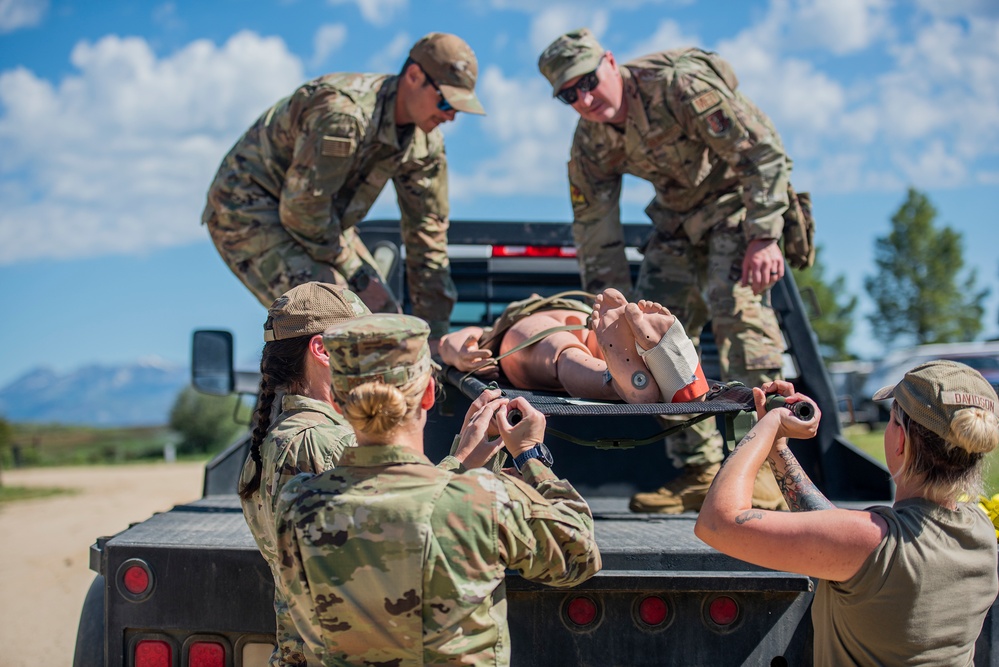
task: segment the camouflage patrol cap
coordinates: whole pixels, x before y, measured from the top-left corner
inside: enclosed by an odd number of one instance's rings
[[[426,322],[414,316],[394,314],[371,314],[328,328],[323,334],[324,345],[330,357],[331,383],[335,394],[342,397],[355,387],[368,382],[377,382],[396,386],[406,394],[411,389],[424,389],[413,385],[428,375],[432,367],[428,341],[430,329]]]
[[[949,360],[934,360],[917,366],[906,373],[902,380],[895,385],[882,388],[872,398],[876,401],[893,398],[910,418],[943,438],[948,439],[952,420],[957,412],[968,407],[977,407],[996,414],[999,398],[990,383],[976,370],[964,364]]]
[[[539,70],[553,86],[553,96],[556,96],[569,80],[597,69],[604,54],[604,50],[590,30],[585,27],[562,35],[549,45],[540,56],[538,63]]]
[[[455,35],[446,33],[430,33],[417,41],[411,50],[409,57],[420,66],[433,81],[449,104],[456,110],[474,114],[485,115],[485,111],[474,92],[478,71],[477,59],[470,46],[463,40]]]
[[[326,328],[370,313],[370,311],[356,294],[344,288],[330,284],[318,282],[310,282],[292,288],[275,300],[268,310],[268,317],[264,325],[264,338],[266,342],[322,333]]]

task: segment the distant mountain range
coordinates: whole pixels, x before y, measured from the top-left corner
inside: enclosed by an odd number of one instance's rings
[[[0,415],[11,422],[56,423],[98,426],[114,426],[163,425],[168,422],[170,410],[178,394],[189,382],[189,372],[186,367],[170,365],[158,360],[148,360],[119,366],[90,365],[61,376],[47,368],[38,368],[28,372],[0,389]]]

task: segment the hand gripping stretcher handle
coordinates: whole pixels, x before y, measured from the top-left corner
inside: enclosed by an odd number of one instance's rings
[[[795,417],[804,422],[810,421],[815,415],[815,407],[810,401],[801,401],[790,403],[786,403],[786,397],[775,394],[771,394],[766,397],[765,407],[767,411],[781,407],[785,407],[789,409]]]

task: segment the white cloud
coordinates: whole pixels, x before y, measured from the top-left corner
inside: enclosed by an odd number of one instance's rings
[[[606,9],[585,9],[577,5],[554,4],[556,5],[545,5],[545,8],[532,18],[529,32],[531,53],[540,55],[545,48],[561,35],[572,30],[583,27],[587,27],[599,38],[607,28],[609,21]]]
[[[221,46],[199,40],[168,56],[159,59],[143,39],[106,37],[95,43],[81,42],[74,48],[70,59],[77,73],[54,84],[23,68],[0,72],[0,175],[4,180],[4,206],[0,211],[0,264],[36,258],[61,258],[141,251],[207,238],[199,223],[205,193],[219,162],[233,142],[265,108],[294,89],[303,80],[302,66],[281,40],[241,32]]]
[[[934,140],[924,149],[913,155],[914,151],[900,150],[893,158],[899,171],[907,177],[907,181],[923,188],[956,187],[968,183],[967,167],[964,160],[957,156],[945,146],[943,141]]]
[[[176,4],[173,2],[166,2],[154,8],[152,13],[152,17],[155,22],[167,29],[178,29],[183,27],[184,23],[178,16]]]
[[[319,27],[316,32],[313,39],[314,47],[314,52],[311,61],[312,68],[318,68],[322,66],[330,55],[341,48],[346,41],[347,37],[347,29],[345,25],[340,23],[333,24],[325,24]]]
[[[650,53],[677,48],[695,46],[701,46],[703,42],[695,35],[687,35],[677,22],[671,19],[667,19],[660,22],[654,33],[647,38],[631,45],[628,49],[617,58],[620,63]]]
[[[838,132],[847,97],[841,85],[803,59],[785,57],[770,48],[780,31],[780,25],[767,20],[737,35],[734,39],[721,42],[717,48],[719,53],[730,62],[740,82],[740,89],[770,118],[781,133],[789,152],[795,155],[820,153],[823,149],[822,140]]]
[[[675,7],[687,6],[693,4],[696,0],[576,0],[573,6],[583,9],[622,10],[636,9],[648,5],[665,5]],[[546,3],[540,3],[536,0],[489,0],[489,5],[495,9],[501,9],[518,10],[530,13],[536,13]]]
[[[468,199],[478,195],[550,194],[554,192],[567,192],[566,166],[572,136],[578,116],[570,109],[552,100],[549,86],[541,77],[533,76],[526,79],[506,78],[499,68],[490,65],[480,76],[477,91],[488,113],[481,121],[482,134],[488,137],[496,150],[463,173],[450,173],[450,191],[453,197]],[[529,122],[525,122],[524,109],[532,109]]]
[[[999,4],[992,0],[948,0],[944,2],[937,0],[917,0],[916,4],[924,11],[936,16],[950,17],[957,16],[966,16],[999,15]]]
[[[12,32],[18,29],[37,25],[42,21],[48,10],[48,0],[0,0],[0,34]]]
[[[386,47],[372,56],[369,60],[371,71],[376,72],[395,73],[399,72],[415,41],[405,32],[400,32],[390,41]]]
[[[999,126],[980,119],[999,117],[999,21],[981,13],[955,19],[939,14],[901,12],[894,20],[899,27],[904,19],[915,27],[904,32],[888,23],[889,14],[883,0],[851,0],[844,2],[772,0],[761,20],[714,47],[733,64],[743,92],[773,119],[796,163],[795,180],[812,179],[819,188],[837,190],[891,188],[900,180],[938,186],[976,180],[976,170],[985,167],[983,161],[999,152]],[[842,78],[835,59],[815,58],[816,51],[827,50],[839,55],[865,48],[884,48],[870,58],[871,68],[852,79]]]
[[[359,11],[365,20],[373,25],[382,26],[387,25],[394,17],[398,13],[407,7],[408,0],[328,0],[329,4],[334,6],[353,3],[357,5]]]
[[[878,39],[883,39],[888,35],[890,26],[888,11],[890,6],[888,0],[804,0],[793,13],[790,23],[789,32],[796,45],[814,48],[825,48],[838,56],[862,50]]]

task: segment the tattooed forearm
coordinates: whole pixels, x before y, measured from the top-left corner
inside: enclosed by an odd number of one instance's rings
[[[736,517],[735,521],[737,525],[741,525],[753,519],[763,519],[763,512],[756,510],[747,510]]]
[[[779,471],[777,466],[773,460],[768,459],[776,481],[791,511],[809,511],[833,509],[834,505],[823,495],[805,473],[789,448],[785,446],[778,449],[778,453],[784,464],[784,472]]]
[[[740,441],[732,451],[722,462],[721,467],[724,467],[733,456],[741,449],[743,445],[751,441],[757,437],[755,431],[750,431],[747,435],[740,440]]]

